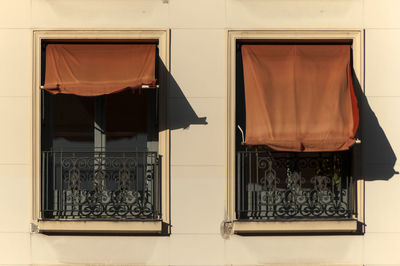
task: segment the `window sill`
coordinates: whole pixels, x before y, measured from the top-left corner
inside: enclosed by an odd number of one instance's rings
[[[37,225],[37,231],[40,233],[63,233],[96,234],[162,234],[162,221],[38,221],[36,225]]]
[[[313,234],[336,233],[345,233],[352,234],[361,233],[360,227],[360,223],[356,220],[328,221],[313,221],[307,220],[309,221],[234,221],[234,225],[233,229],[235,234],[298,234],[309,233]]]

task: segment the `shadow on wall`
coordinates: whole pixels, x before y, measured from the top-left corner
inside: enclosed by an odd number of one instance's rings
[[[362,90],[359,82],[353,70],[354,89],[358,100],[358,104],[360,112],[360,118],[361,138],[362,142],[361,146],[361,150],[357,147],[354,149],[356,154],[358,149],[362,155],[361,175],[365,181],[388,180],[398,173],[394,169],[397,158],[383,130],[379,124],[378,120],[375,114],[372,110],[365,95]]]
[[[169,86],[168,89],[168,129],[172,130],[181,129],[187,129],[191,125],[206,125],[209,123],[206,121],[207,117],[198,117],[196,113],[188,101],[175,79],[163,64],[161,64],[160,71],[160,77],[168,81]]]
[[[384,180],[388,180],[396,174],[400,174],[394,168],[397,158],[383,130],[379,124],[378,120],[375,114],[372,110],[365,95],[362,90],[359,82],[353,70],[354,88],[358,102],[360,113],[360,128],[362,144],[355,146],[354,151],[356,159],[362,156],[362,160],[356,160],[362,164],[357,166],[355,177],[362,177],[365,181]],[[191,106],[178,84],[174,78],[163,64],[160,68],[160,78],[167,80],[169,84],[168,99],[168,129],[172,130],[181,129],[185,129],[192,125],[207,125],[206,117],[199,117]]]

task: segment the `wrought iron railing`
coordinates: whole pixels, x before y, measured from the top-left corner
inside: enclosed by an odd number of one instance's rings
[[[155,152],[66,152],[44,151],[42,155],[41,203],[42,219],[47,220],[159,220],[161,215],[161,157]]]
[[[303,219],[350,219],[354,214],[355,205],[354,194],[354,185],[351,175],[351,157],[349,152],[300,153],[278,152],[265,149],[237,151],[236,188],[236,211],[237,219],[249,220],[254,219],[274,220]]]

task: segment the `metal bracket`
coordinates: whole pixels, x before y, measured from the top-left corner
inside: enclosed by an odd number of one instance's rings
[[[242,139],[241,144],[244,145],[245,143],[244,132],[240,126],[241,125],[237,125],[237,126],[241,133],[241,137]]]
[[[233,223],[232,221],[228,221],[224,220],[221,224],[221,235],[223,239],[229,239],[232,234],[233,236]]]
[[[30,226],[31,227],[30,230],[31,233],[38,233],[39,231],[38,225],[34,223],[31,223]]]

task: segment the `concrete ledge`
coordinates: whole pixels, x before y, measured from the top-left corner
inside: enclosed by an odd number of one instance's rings
[[[359,226],[357,220],[329,221],[313,221],[308,221],[235,221],[233,229],[235,234],[253,234],[262,233],[266,234],[271,233],[354,233],[358,232]]]
[[[156,233],[162,233],[162,221],[37,221],[37,231],[41,233],[116,233],[120,233],[124,234],[129,233],[145,234]]]

